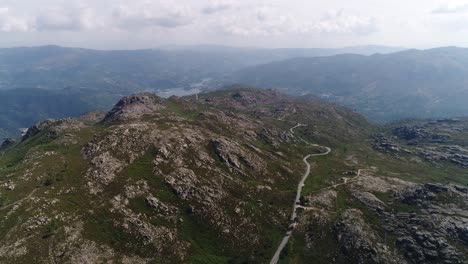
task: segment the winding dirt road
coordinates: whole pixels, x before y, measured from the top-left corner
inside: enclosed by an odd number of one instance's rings
[[[296,225],[297,209],[301,207],[300,204],[300,199],[302,192],[302,190],[308,177],[310,173],[311,166],[307,160],[312,157],[323,156],[328,155],[332,151],[330,148],[314,144],[310,146],[324,148],[325,152],[317,154],[309,154],[302,159],[306,166],[306,170],[301,180],[298,185],[296,195],[294,202],[293,209],[290,220],[291,223],[288,230],[286,234],[282,240],[279,246],[269,264],[276,264],[279,260],[280,255],[284,248],[287,244],[292,234],[292,232]],[[301,126],[306,126],[302,124],[299,124],[290,129],[291,134],[294,135],[294,129]]]
[[[298,123],[297,125],[291,128],[289,129],[291,130],[289,130],[292,135],[294,135],[294,129],[298,128],[299,127],[304,127],[307,125]]]

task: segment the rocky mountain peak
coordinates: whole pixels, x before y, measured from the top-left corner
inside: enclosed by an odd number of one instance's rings
[[[84,126],[84,123],[78,120],[70,118],[63,119],[49,119],[38,123],[30,127],[22,138],[22,142],[28,139],[36,136],[41,133],[46,133],[48,138],[56,138],[63,133],[66,129],[78,129]]]
[[[151,114],[157,111],[165,108],[163,99],[154,94],[148,93],[141,93],[124,97],[116,104],[110,112],[108,112],[103,121],[108,122],[120,120],[120,121],[125,120],[135,119],[140,117],[146,114]]]

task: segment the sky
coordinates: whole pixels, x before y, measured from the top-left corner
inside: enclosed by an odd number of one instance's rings
[[[174,45],[196,45],[207,44],[233,46],[276,48],[328,48],[367,45],[382,45],[412,48],[427,48],[443,46],[457,46],[468,47],[468,0],[326,0],[150,0],[0,0],[0,47],[55,45],[100,49],[129,49],[152,48]]]

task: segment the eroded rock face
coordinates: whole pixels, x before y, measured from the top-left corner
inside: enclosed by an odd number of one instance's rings
[[[96,194],[102,190],[103,186],[105,186],[112,182],[116,176],[123,168],[124,164],[110,154],[108,151],[102,154],[93,158],[91,162],[93,167],[87,173],[87,178],[89,178],[88,186],[92,194]]]
[[[353,182],[351,186],[365,192],[374,192],[383,193],[395,191],[402,191],[409,187],[415,186],[416,184],[411,182],[402,180],[397,178],[384,177],[374,176],[367,173],[362,175],[354,182]]]
[[[176,211],[177,213],[177,208],[169,206],[164,203],[157,198],[151,195],[150,195],[145,198],[145,202],[151,207],[156,210],[160,213],[167,215],[170,214],[174,214]]]
[[[447,162],[449,162],[463,168],[468,168],[468,149],[466,149],[466,141],[464,132],[468,129],[468,120],[449,121],[451,119],[443,119],[441,120],[418,120],[400,124],[396,124],[394,128],[386,132],[378,134],[374,136],[374,149],[387,153],[391,153],[398,158],[402,158],[401,154],[409,154],[413,156],[409,159],[415,160],[420,158],[440,166]]]
[[[399,153],[402,151],[401,146],[398,145],[394,140],[383,134],[378,134],[374,136],[374,141],[373,148],[379,151],[389,153]]]
[[[462,260],[463,256],[458,251],[455,247],[451,246],[445,238],[435,235],[431,232],[423,231],[417,231],[410,235],[397,238],[397,245],[405,251],[405,257],[411,260],[411,263],[432,263],[430,262],[439,263],[467,263]]]
[[[468,214],[465,209],[468,208],[468,197],[466,193],[467,189],[459,186],[432,184],[425,184],[423,185],[415,185],[404,189],[395,194],[395,198],[404,204],[413,208],[413,213],[397,212],[383,213],[382,218],[384,222],[384,227],[388,232],[392,232],[397,238],[396,245],[400,251],[410,263],[468,263],[461,248],[468,246],[466,238],[466,227],[468,224]]]
[[[60,119],[56,120],[52,119],[43,121],[36,124],[29,128],[26,133],[22,138],[22,142],[26,140],[37,135],[42,132],[46,133],[47,137],[54,139],[61,135],[68,130],[78,130],[84,127],[84,123],[75,119],[68,118],[64,119]]]
[[[205,197],[201,189],[197,187],[200,182],[198,178],[192,170],[184,168],[178,168],[177,170],[165,176],[165,182],[176,192],[178,196],[185,200],[189,200],[191,199],[200,201],[204,199],[210,199],[209,197]]]
[[[404,127],[398,127],[393,130],[393,133],[400,138],[403,139],[407,140],[424,139],[430,136],[430,132],[429,134],[425,129],[418,127],[402,126]]]
[[[382,244],[378,239],[373,230],[364,220],[362,212],[356,209],[348,209],[343,212],[334,227],[338,240],[340,244],[340,248],[344,255],[349,256],[353,263],[407,263],[397,256],[391,255],[394,253],[389,251],[387,247]]]
[[[110,247],[89,240],[83,237],[84,226],[83,222],[73,222],[64,227],[65,240],[57,243],[53,249],[49,252],[48,261],[53,262],[71,264],[83,263],[83,264],[106,263],[112,263],[117,260],[120,263],[135,263],[142,264],[147,263],[151,260],[135,256],[122,256]]]
[[[305,203],[307,206],[311,206],[317,208],[328,210],[332,210],[334,207],[336,203],[337,196],[337,192],[334,190],[326,190],[314,195],[307,196],[305,199]]]
[[[353,191],[352,194],[355,198],[373,210],[380,212],[384,211],[386,204],[375,196],[374,194],[367,192]]]
[[[468,243],[468,190],[465,186],[425,183],[427,184],[417,184],[399,179],[377,176],[378,172],[374,170],[368,170],[358,178],[345,185],[348,194],[347,201],[352,202],[352,207],[358,206],[358,208],[349,208],[342,211],[335,220],[333,216],[336,212],[337,193],[333,190],[327,190],[305,197],[305,204],[306,208],[300,221],[299,229],[304,236],[306,247],[313,251],[320,246],[320,238],[334,236],[339,247],[335,253],[334,249],[327,253],[329,259],[333,259],[347,263],[422,263],[426,264],[441,263],[467,264],[466,250]]]
[[[163,99],[159,97],[154,94],[148,93],[142,93],[128,96],[121,99],[114,107],[105,117],[103,121],[105,122],[130,120],[131,119],[136,119],[146,114],[154,114],[158,111],[165,108],[163,103]]]
[[[256,172],[261,174],[265,172],[265,163],[257,155],[250,153],[234,142],[222,138],[211,140],[214,151],[223,162],[230,167],[234,169],[242,169],[243,166],[247,166],[251,168]]]
[[[159,134],[156,128],[148,124],[142,123],[136,123],[124,126],[114,126],[112,130],[102,138],[95,138],[82,149],[83,156],[90,161],[91,166],[87,171],[86,176],[89,180],[88,185],[92,193],[97,193],[103,190],[103,188],[113,181],[117,174],[125,167],[139,157],[145,154],[151,146],[152,143],[157,140]]]
[[[464,168],[468,168],[468,150],[458,146],[444,146],[440,147],[433,147],[428,149],[424,148],[419,148],[419,152],[421,156],[423,156],[427,160],[435,163],[442,162],[450,162]]]

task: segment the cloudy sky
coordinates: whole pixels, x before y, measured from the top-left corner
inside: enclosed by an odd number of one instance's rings
[[[270,47],[338,47],[374,44],[420,48],[454,45],[468,47],[468,0],[326,0],[127,0],[0,0],[0,47],[45,45],[52,44],[102,49],[121,49],[152,48],[169,45],[216,44],[220,45]]]

